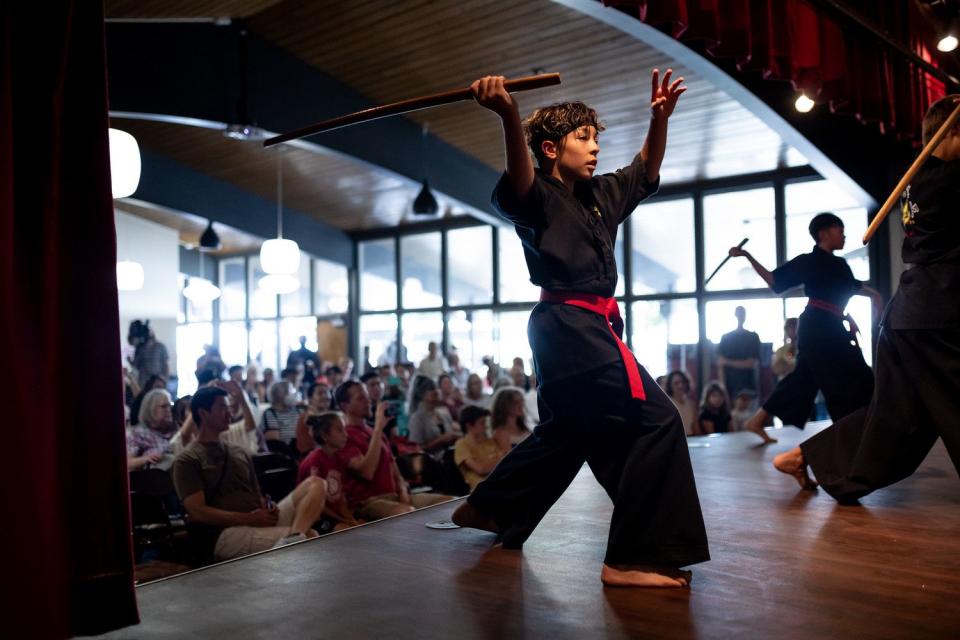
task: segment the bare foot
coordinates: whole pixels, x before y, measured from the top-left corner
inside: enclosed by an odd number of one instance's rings
[[[461,527],[465,527],[479,529],[495,533],[500,533],[499,529],[493,519],[479,511],[467,502],[465,500],[454,512],[451,518],[453,522]]]
[[[769,415],[765,410],[761,409],[745,423],[745,429],[754,433],[761,437],[763,440],[763,444],[769,444],[778,442],[778,440],[768,435],[765,431],[763,425]]]
[[[692,578],[692,572],[683,570],[647,565],[625,565],[611,566],[604,563],[601,574],[601,580],[604,585],[610,587],[636,587],[677,588],[688,587]]]
[[[815,490],[818,485],[810,476],[808,471],[808,467],[803,456],[802,451],[799,447],[795,448],[774,457],[773,464],[776,469],[781,472],[794,477],[803,490]]]

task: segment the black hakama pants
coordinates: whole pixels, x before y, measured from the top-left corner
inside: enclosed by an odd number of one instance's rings
[[[955,467],[960,473],[960,329],[892,330],[884,328],[879,336],[876,366],[876,388],[869,404],[799,445],[822,488],[840,502],[852,502],[874,491],[910,476],[922,462],[938,437],[942,438]]]
[[[820,309],[807,309],[800,317],[798,332],[798,349],[795,369],[781,380],[762,407],[769,413],[780,418],[785,424],[803,428],[813,409],[818,389],[822,391],[831,418],[836,421],[868,404],[874,388],[874,377],[859,348],[851,343],[852,337],[840,318]]]
[[[586,463],[614,503],[605,564],[649,564],[678,567],[710,560],[706,534],[682,422],[675,406],[641,365],[640,372],[647,399],[642,401],[631,398],[624,365],[620,362],[540,385],[538,400],[542,422],[532,434],[513,449],[467,499],[470,504],[497,522],[505,548],[519,548]]]

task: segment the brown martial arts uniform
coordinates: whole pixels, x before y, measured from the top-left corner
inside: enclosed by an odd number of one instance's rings
[[[884,315],[875,364],[876,385],[870,403],[800,445],[803,454],[822,487],[840,502],[850,502],[911,475],[924,459],[938,437],[942,437],[954,465],[960,472],[960,160],[945,162],[931,156],[901,196],[901,217],[905,233],[901,256],[908,268],[901,276],[899,287]]]
[[[614,248],[619,225],[658,185],[647,181],[639,155],[629,167],[577,183],[572,194],[559,180],[538,170],[526,201],[518,200],[505,174],[495,189],[492,202],[505,218],[513,222],[522,242],[532,282],[545,290],[540,302],[532,312],[527,328],[539,382],[538,399],[541,422],[532,435],[511,451],[468,499],[471,505],[496,521],[505,547],[519,548],[586,462],[614,503],[605,563],[684,566],[709,560],[707,540],[681,418],[671,401],[628,351],[621,351],[622,324],[613,297],[617,278]]]

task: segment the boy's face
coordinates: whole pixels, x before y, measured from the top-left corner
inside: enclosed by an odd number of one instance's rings
[[[845,244],[845,234],[843,225],[834,225],[820,231],[818,234],[822,245],[824,242],[829,250],[842,250]]]
[[[565,181],[587,180],[591,178],[597,166],[597,157],[600,149],[599,142],[599,135],[594,126],[589,125],[579,127],[562,138],[558,143],[544,142],[544,155],[555,162],[556,171],[561,179]]]

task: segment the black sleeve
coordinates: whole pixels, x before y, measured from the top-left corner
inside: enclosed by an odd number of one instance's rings
[[[659,176],[655,182],[650,182],[646,177],[644,163],[638,153],[632,163],[628,166],[614,172],[594,177],[591,182],[594,197],[604,215],[610,214],[614,216],[618,223],[626,219],[642,201],[655,193],[659,187]]]
[[[545,226],[544,195],[544,188],[541,177],[535,172],[534,181],[526,198],[522,199],[517,196],[505,171],[498,181],[492,194],[491,203],[502,217],[517,225],[532,228],[540,228]]]
[[[771,272],[774,280],[773,284],[771,288],[775,293],[781,293],[789,289],[797,286],[803,284],[807,271],[807,262],[809,254],[802,254],[775,269]]]

